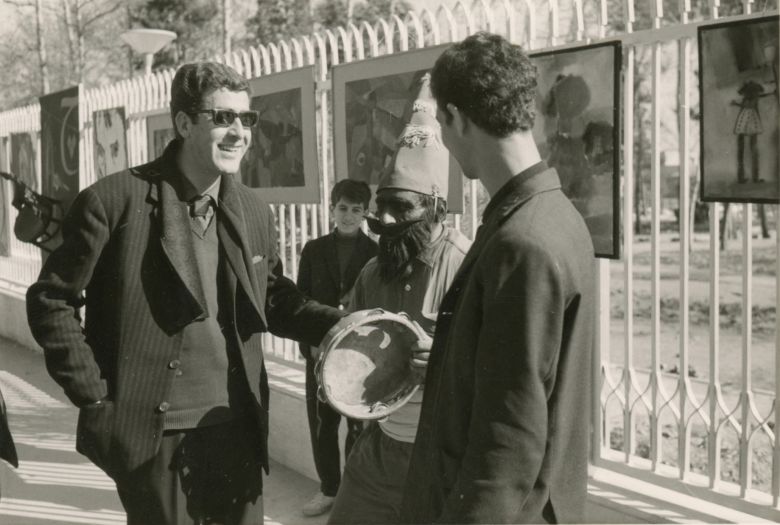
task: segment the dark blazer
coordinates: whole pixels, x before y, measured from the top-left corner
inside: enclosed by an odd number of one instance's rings
[[[321,303],[335,307],[342,305],[342,299],[351,290],[358,275],[368,260],[374,257],[378,249],[377,244],[359,229],[355,248],[344,273],[343,282],[341,278],[337,249],[337,235],[335,231],[306,243],[301,254],[297,282],[298,287],[303,293]],[[301,344],[301,351],[305,358],[311,357],[309,345]]]
[[[3,398],[2,391],[0,391],[0,458],[8,462],[13,466],[18,468],[18,457],[10,431],[7,419],[6,405]]]
[[[43,348],[48,371],[75,405],[80,407],[107,397],[104,408],[81,408],[77,431],[77,449],[111,475],[135,469],[156,454],[162,438],[164,417],[182,342],[182,327],[207,315],[206,304],[194,259],[187,208],[176,196],[175,183],[182,176],[175,163],[176,141],[154,162],[106,177],[78,194],[63,224],[63,244],[47,258],[37,282],[27,292],[28,319],[34,337]],[[283,274],[278,252],[274,215],[258,193],[223,174],[215,223],[222,253],[227,261],[227,285],[231,298],[225,335],[239,347],[245,371],[253,416],[259,424],[258,444],[267,467],[268,386],[263,359],[261,333],[266,331],[316,345],[341,315],[339,311],[307,300]],[[85,326],[81,327],[78,307],[86,305]]]
[[[512,179],[491,200],[476,238],[440,308],[427,374],[421,417],[402,506],[402,519],[408,523],[501,523],[582,522],[586,494],[594,305],[594,270],[593,247],[583,219],[562,192],[556,172],[539,163]]]

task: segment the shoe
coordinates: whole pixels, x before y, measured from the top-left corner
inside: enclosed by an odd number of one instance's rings
[[[308,502],[303,506],[302,511],[305,516],[312,517],[321,515],[329,511],[333,505],[334,497],[325,496],[322,492],[319,492]]]

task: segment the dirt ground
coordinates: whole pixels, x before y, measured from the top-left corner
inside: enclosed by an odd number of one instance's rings
[[[775,377],[777,284],[775,276],[778,256],[777,241],[773,239],[753,239],[752,325],[750,363],[752,385],[756,390],[775,391]],[[742,300],[743,294],[741,241],[732,241],[720,256],[719,369],[721,384],[726,388],[740,388],[742,383]],[[697,235],[690,258],[689,279],[689,376],[707,380],[710,375],[710,262],[709,243],[706,236]],[[665,234],[661,244],[660,288],[661,326],[660,361],[665,371],[674,371],[679,364],[680,334],[680,292],[679,243],[676,235]],[[650,243],[641,237],[634,248],[633,282],[634,290],[634,364],[641,369],[651,365],[650,319],[652,302],[651,289]],[[625,344],[624,297],[625,266],[623,261],[612,261],[611,266],[611,318],[610,359],[613,364],[623,365]]]

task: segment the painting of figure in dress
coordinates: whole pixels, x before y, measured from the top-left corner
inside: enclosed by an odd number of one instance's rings
[[[699,27],[700,89],[702,120],[701,131],[702,180],[702,201],[773,203],[779,202],[780,192],[778,141],[778,100],[778,16],[753,19]]]

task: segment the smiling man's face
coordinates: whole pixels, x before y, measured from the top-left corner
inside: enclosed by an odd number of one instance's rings
[[[216,125],[209,114],[199,113],[193,124],[190,135],[184,140],[191,141],[189,150],[196,158],[196,165],[202,170],[211,174],[222,173],[236,174],[239,170],[241,161],[251,142],[252,133],[251,128],[243,127],[238,117],[226,127]],[[241,91],[235,92],[222,88],[205,97],[202,109],[228,109],[237,113],[251,109],[248,93]]]

